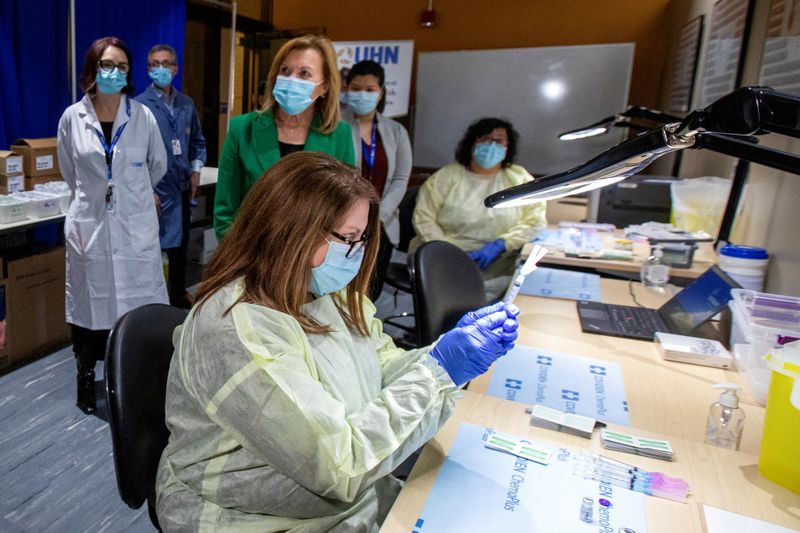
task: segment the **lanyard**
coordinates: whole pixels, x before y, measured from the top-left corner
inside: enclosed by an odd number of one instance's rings
[[[368,149],[362,139],[362,156],[367,165],[370,178],[372,177],[375,162],[376,152],[376,138],[377,120],[373,120],[371,135],[371,143]]]
[[[104,135],[99,129],[95,128],[94,129],[100,141],[105,153],[108,172],[107,173],[107,177],[110,183],[112,176],[112,171],[113,151],[119,139],[127,124],[125,121],[117,130],[109,147],[106,143]],[[126,97],[126,113],[130,119],[130,101],[128,97]]]

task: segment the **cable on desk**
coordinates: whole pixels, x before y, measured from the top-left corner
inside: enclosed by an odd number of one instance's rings
[[[637,299],[635,295],[633,290],[633,286],[634,280],[630,279],[632,280],[629,280],[629,293],[634,303],[639,307],[644,307]]]

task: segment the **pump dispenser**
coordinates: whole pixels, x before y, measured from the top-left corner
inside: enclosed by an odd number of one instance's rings
[[[722,390],[719,400],[711,405],[707,422],[705,439],[705,443],[721,447],[735,450],[739,449],[745,418],[744,410],[739,407],[739,398],[737,394],[739,386],[733,383],[714,384],[712,388]]]

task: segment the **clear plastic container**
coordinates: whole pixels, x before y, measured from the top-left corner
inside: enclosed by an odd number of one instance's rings
[[[55,181],[34,185],[34,192],[43,192],[57,196],[59,201],[59,206],[61,213],[66,214],[68,210],[71,192],[67,183],[63,181]]]
[[[730,339],[731,348],[737,359],[739,369],[745,371],[753,391],[754,400],[765,406],[772,372],[763,358],[770,350],[800,338],[800,298],[789,296],[770,294],[744,289],[732,289],[732,300],[728,303],[732,316]]]
[[[0,195],[0,224],[7,224],[26,219],[28,216],[28,202],[26,199],[8,195]]]
[[[60,214],[60,207],[59,198],[55,195],[48,193],[33,191],[23,191],[12,194],[16,198],[22,198],[28,200],[28,209],[27,214],[29,218],[44,218]]]

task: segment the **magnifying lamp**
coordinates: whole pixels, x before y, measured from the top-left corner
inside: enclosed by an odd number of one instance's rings
[[[800,98],[774,91],[768,87],[743,87],[719,99],[704,109],[692,112],[685,118],[648,131],[632,139],[622,142],[587,162],[565,172],[546,176],[524,184],[500,191],[487,197],[484,202],[487,207],[508,207],[524,205],[537,201],[554,199],[606,186],[638,173],[660,156],[686,149],[708,149],[795,174],[800,174],[800,156],[759,145],[734,137],[774,133],[800,138]]]
[[[648,130],[652,128],[635,122],[630,119],[644,119],[663,124],[675,122],[681,122],[681,118],[652,109],[640,106],[633,106],[621,113],[607,117],[595,123],[585,127],[572,130],[559,134],[559,139],[564,141],[580,139],[599,135],[607,133],[612,127],[618,126],[641,130]]]

